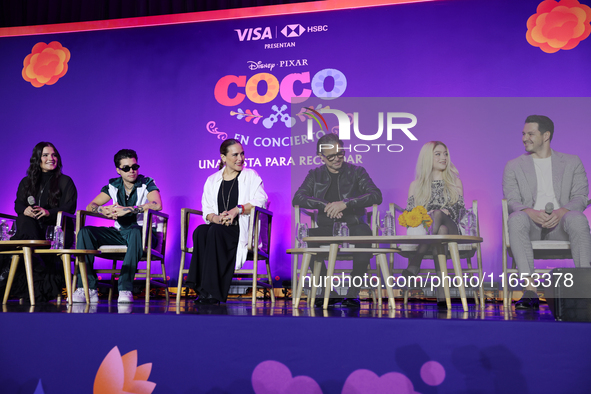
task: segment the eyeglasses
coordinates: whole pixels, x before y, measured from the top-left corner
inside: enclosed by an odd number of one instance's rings
[[[332,154],[327,156],[321,153],[322,155],[323,156],[330,162],[334,161],[337,157],[342,158],[345,156],[345,152],[344,151],[340,151],[335,154]]]
[[[122,171],[127,173],[128,172],[131,170],[137,171],[140,167],[141,166],[137,164],[133,164],[132,166],[127,165],[123,167],[119,168]]]

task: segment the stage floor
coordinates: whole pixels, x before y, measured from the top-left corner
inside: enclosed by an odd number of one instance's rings
[[[482,308],[470,303],[468,312],[463,312],[460,300],[454,300],[451,310],[439,310],[435,302],[415,300],[404,306],[401,299],[397,299],[395,310],[388,310],[386,302],[381,309],[364,300],[359,308],[308,308],[303,301],[295,310],[290,299],[279,298],[274,305],[268,300],[258,300],[253,308],[250,298],[235,299],[218,306],[196,306],[191,299],[183,299],[178,308],[174,300],[154,299],[147,306],[142,298],[126,306],[102,298],[98,304],[69,306],[64,302],[32,306],[13,301],[3,306],[0,321],[0,393],[41,394],[120,393],[128,380],[141,378],[148,381],[133,384],[156,386],[153,391],[129,391],[133,393],[173,394],[214,393],[369,393],[546,393],[587,393],[591,384],[589,350],[591,346],[590,323],[556,322],[546,303],[537,311],[504,310],[501,303],[488,303]],[[142,368],[142,374],[135,374],[135,365]],[[111,388],[100,391],[98,386]]]
[[[164,299],[153,299],[147,306],[142,298],[137,297],[133,304],[118,304],[115,299],[109,303],[107,299],[101,298],[99,304],[76,304],[69,306],[63,300],[59,305],[56,301],[34,306],[16,301],[10,301],[2,307],[3,312],[54,313],[136,314],[228,315],[235,316],[311,317],[356,318],[391,318],[414,319],[449,319],[497,321],[502,320],[531,321],[556,321],[547,304],[542,302],[539,310],[516,310],[512,307],[506,311],[500,302],[489,302],[482,308],[470,302],[468,312],[464,312],[460,301],[454,299],[451,310],[439,308],[434,301],[424,300],[412,300],[405,306],[400,298],[396,300],[396,309],[389,310],[385,298],[381,308],[369,301],[362,301],[359,309],[344,307],[339,303],[325,310],[321,308],[310,308],[303,299],[298,308],[294,308],[291,299],[278,298],[274,305],[268,300],[258,299],[254,308],[249,297],[229,299],[227,303],[213,306],[194,304],[194,298],[182,298],[180,305],[176,305],[175,298],[171,297],[169,303]]]

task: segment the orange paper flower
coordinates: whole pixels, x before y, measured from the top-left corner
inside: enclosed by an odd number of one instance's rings
[[[426,209],[422,206],[418,206],[409,211],[405,211],[398,217],[398,221],[401,226],[408,227],[418,227],[419,225],[423,225],[426,228],[430,227],[432,223],[432,219],[428,214]]]
[[[53,85],[62,77],[66,74],[68,67],[67,63],[70,59],[70,51],[64,47],[56,40],[48,44],[41,42],[37,43],[33,48],[31,53],[24,59],[23,66],[22,75],[26,82],[30,82],[33,86],[38,88],[47,85]]]
[[[94,394],[151,394],[157,384],[147,381],[151,372],[152,364],[148,363],[137,367],[137,350],[132,351],[122,356],[116,345],[107,355],[100,366],[94,381]]]
[[[543,51],[547,53],[554,53],[561,49],[565,50],[572,49],[577,46],[580,42],[588,37],[591,32],[591,8],[586,5],[580,4],[578,0],[562,0],[558,2],[554,0],[544,0],[537,8],[537,13],[531,16],[527,22],[527,28],[526,39],[533,46],[538,47]]]

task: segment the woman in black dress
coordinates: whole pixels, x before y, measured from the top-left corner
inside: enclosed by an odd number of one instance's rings
[[[56,225],[57,213],[62,211],[74,214],[76,210],[77,196],[77,190],[72,180],[69,176],[62,174],[62,161],[58,151],[51,142],[40,142],[34,147],[26,177],[22,179],[18,187],[15,208],[17,215],[17,233],[10,239],[17,240],[44,240],[47,227]],[[63,270],[60,266],[58,258],[47,256],[42,259],[34,257],[33,272],[36,301],[43,302],[56,298],[61,291],[64,283]],[[23,264],[19,264],[11,290],[13,296],[28,298],[27,284]],[[70,219],[66,229],[64,244],[67,249],[73,242],[73,223]],[[6,281],[3,274],[0,283],[0,294],[4,293]],[[4,273],[10,260],[5,258],[2,265]],[[29,203],[34,199],[34,204]]]
[[[208,178],[204,186],[202,202],[203,217],[207,224],[199,226],[193,233],[193,252],[186,284],[198,293],[197,304],[215,304],[226,301],[235,268],[239,268],[245,263],[247,252],[247,235],[250,211],[255,206],[266,208],[267,199],[262,180],[254,170],[245,168],[244,149],[236,139],[226,139],[220,147],[220,170]]]

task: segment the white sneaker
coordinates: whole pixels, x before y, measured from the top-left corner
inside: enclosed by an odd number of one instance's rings
[[[97,305],[95,304],[83,304],[79,303],[77,304],[67,305],[68,310],[73,313],[97,313]]]
[[[118,313],[121,314],[127,314],[132,313],[133,305],[128,303],[121,303],[117,305],[118,311]]]
[[[134,302],[133,295],[131,291],[119,291],[118,302],[119,303],[132,303]]]
[[[72,296],[72,302],[75,303],[86,303],[85,293],[83,288],[77,288]],[[99,299],[98,294],[98,290],[96,289],[90,289],[89,292],[90,303],[98,303]]]

